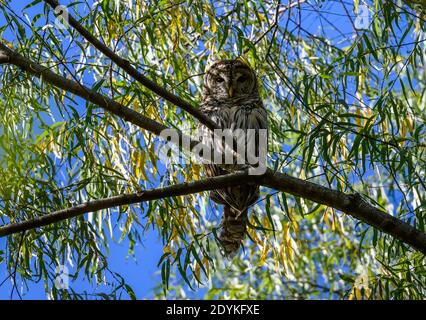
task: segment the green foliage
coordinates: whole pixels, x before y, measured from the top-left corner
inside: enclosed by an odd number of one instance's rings
[[[366,30],[354,30],[352,5],[333,1],[304,1],[288,10],[273,1],[252,0],[236,1],[118,1],[105,1],[69,4],[68,10],[84,27],[148,77],[196,106],[201,97],[202,74],[207,64],[214,59],[244,57],[257,72],[262,83],[261,92],[270,116],[270,137],[269,164],[271,168],[345,192],[357,192],[377,206],[425,232],[426,73],[425,16],[421,9],[387,1],[366,2],[372,17]],[[162,278],[155,297],[179,298],[198,295],[201,287],[207,298],[274,298],[419,299],[425,296],[426,273],[424,256],[398,241],[333,209],[295,197],[262,188],[262,197],[252,210],[248,238],[240,255],[228,262],[220,255],[216,242],[218,219],[211,219],[216,209],[205,194],[176,197],[98,212],[7,238],[6,250],[0,250],[0,264],[6,264],[9,273],[25,283],[44,281],[47,295],[55,299],[86,298],[85,293],[54,289],[55,266],[72,261],[78,267],[73,279],[85,279],[99,288],[98,298],[136,298],[133,289],[108,266],[109,241],[128,241],[130,255],[144,235],[160,236],[165,251],[157,265]],[[2,224],[22,221],[90,200],[203,178],[200,166],[196,163],[165,165],[159,158],[160,139],[76,97],[8,65],[2,65],[0,78],[0,220]],[[32,11],[26,18],[12,8],[12,1],[1,1],[0,36],[23,55],[48,67],[54,72],[93,87],[99,92],[161,123],[186,130],[196,127],[194,119],[140,85],[96,50],[72,28],[59,29],[48,6],[39,1],[30,2],[24,11]]]

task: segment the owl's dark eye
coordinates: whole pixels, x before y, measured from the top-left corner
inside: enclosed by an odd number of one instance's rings
[[[220,83],[224,81],[225,80],[221,77],[219,76],[215,78],[215,81],[218,83]]]
[[[237,81],[241,83],[243,83],[249,78],[246,76],[239,76],[241,77],[237,78]]]

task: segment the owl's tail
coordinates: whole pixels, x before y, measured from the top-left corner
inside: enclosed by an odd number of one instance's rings
[[[221,244],[224,250],[225,254],[228,258],[232,258],[237,254],[243,240],[244,240],[246,231],[248,216],[248,210],[240,211],[230,206],[226,205],[224,207],[224,212],[221,223],[222,228],[220,233],[218,237]]]

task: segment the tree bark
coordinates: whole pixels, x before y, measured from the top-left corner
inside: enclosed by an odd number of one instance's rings
[[[363,200],[360,194],[348,194],[335,190],[310,182],[292,177],[282,173],[274,173],[269,169],[266,174],[262,177],[261,183],[265,186],[313,201],[317,203],[323,204],[341,211],[383,232],[408,244],[412,247],[426,255],[426,235],[409,224],[391,215],[386,213]]]
[[[116,207],[160,199],[170,197],[186,195],[215,189],[219,188],[236,186],[245,183],[253,182],[258,179],[258,176],[249,175],[243,171],[238,173],[214,177],[192,182],[168,186],[139,192],[130,194],[125,194],[108,198],[91,201],[69,208],[61,210],[32,219],[16,223],[10,224],[0,227],[0,237],[2,237],[24,231],[30,230],[68,219],[90,212]]]

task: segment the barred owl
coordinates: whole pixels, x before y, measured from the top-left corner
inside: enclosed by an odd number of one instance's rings
[[[238,138],[236,143],[253,144],[256,153],[259,148],[259,139],[258,135],[259,129],[267,129],[267,114],[259,95],[256,74],[245,62],[239,59],[233,60],[223,60],[216,62],[205,72],[203,98],[201,110],[215,122],[220,128],[234,130],[239,129],[243,132],[250,131],[255,133],[255,139]],[[259,196],[259,186],[255,184],[246,184],[240,186],[211,191],[210,198],[215,202],[224,206],[224,212],[222,217],[220,230],[218,238],[227,257],[233,257],[238,251],[245,236],[248,217],[248,207],[255,203]],[[222,175],[240,170],[243,166],[234,162],[233,165],[212,163],[204,165],[205,173],[208,177]],[[204,144],[212,144],[213,135],[207,128],[200,124],[201,139]]]

